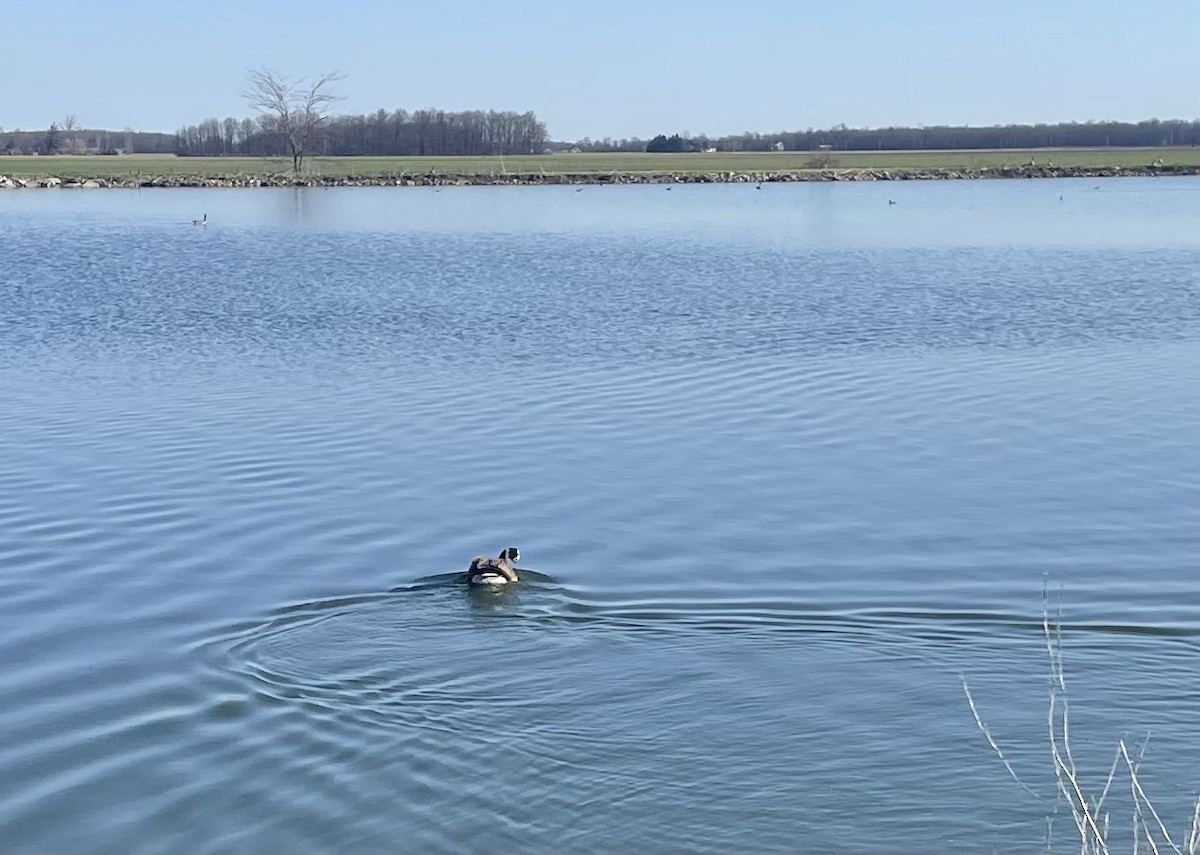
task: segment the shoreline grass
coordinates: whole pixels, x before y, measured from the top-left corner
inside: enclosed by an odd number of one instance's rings
[[[1123,768],[1127,781],[1133,854],[1144,851],[1157,855],[1170,852],[1180,855],[1196,855],[1200,850],[1200,797],[1195,800],[1180,837],[1174,838],[1140,782],[1139,771],[1149,739],[1148,733],[1135,757],[1123,738],[1118,740],[1106,778],[1099,792],[1086,787],[1072,753],[1069,697],[1063,663],[1062,615],[1050,618],[1047,592],[1044,587],[1042,598],[1042,628],[1049,668],[1046,727],[1056,791],[1053,806],[1067,803],[1077,833],[1081,855],[1109,855],[1114,847],[1110,832],[1110,811],[1105,805]],[[1051,802],[1038,794],[1021,779],[980,715],[966,679],[962,676],[961,683],[975,724],[1012,779],[1026,792],[1048,806]],[[1046,851],[1052,851],[1052,813],[1048,818]]]
[[[1200,147],[1169,148],[1111,148],[840,152],[780,152],[657,154],[635,153],[592,153],[512,156],[398,157],[311,157],[305,160],[305,177],[392,177],[438,173],[465,175],[526,175],[686,173],[799,173],[827,169],[970,169],[1037,166],[1108,168],[1148,167],[1153,164],[1200,167]],[[290,158],[204,157],[178,157],[171,155],[75,156],[0,156],[0,175],[15,177],[39,175],[109,177],[137,175],[146,177],[259,175],[290,175]]]

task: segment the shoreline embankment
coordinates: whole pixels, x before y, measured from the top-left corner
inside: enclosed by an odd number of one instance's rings
[[[1182,176],[1200,176],[1200,165],[1099,166],[1020,166],[953,168],[835,168],[776,171],[694,171],[538,173],[466,173],[432,172],[336,176],[277,174],[139,174],[94,176],[67,173],[13,176],[0,175],[0,190],[37,188],[78,189],[349,187],[387,186],[392,187],[611,185],[826,182],[954,180]]]

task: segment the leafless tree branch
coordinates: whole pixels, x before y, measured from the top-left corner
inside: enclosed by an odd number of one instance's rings
[[[310,142],[328,115],[329,107],[341,97],[332,89],[334,85],[344,79],[345,75],[337,71],[325,73],[311,83],[304,78],[293,79],[266,67],[247,71],[247,88],[242,94],[249,104],[260,113],[260,120],[264,127],[272,127],[285,137],[292,156],[294,172],[299,173]]]

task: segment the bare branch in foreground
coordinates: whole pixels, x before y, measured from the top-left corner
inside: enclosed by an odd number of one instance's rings
[[[1119,741],[1106,779],[1098,797],[1089,799],[1071,753],[1069,707],[1063,665],[1061,605],[1056,619],[1051,619],[1048,607],[1048,593],[1044,585],[1042,604],[1042,628],[1049,665],[1047,732],[1058,794],[1069,805],[1079,838],[1081,855],[1107,855],[1109,851],[1109,814],[1103,808],[1111,792],[1119,768],[1123,766],[1128,771],[1132,804],[1132,852],[1137,855],[1144,844],[1151,855],[1161,855],[1168,850],[1175,855],[1196,855],[1200,850],[1200,797],[1195,801],[1184,847],[1177,845],[1140,782],[1139,771],[1149,740],[1148,734],[1136,757],[1130,753],[1124,740]],[[1026,792],[1045,802],[1022,781],[983,721],[965,678],[960,676],[969,707],[977,726],[1012,778]],[[1047,816],[1047,851],[1050,847],[1052,816]]]

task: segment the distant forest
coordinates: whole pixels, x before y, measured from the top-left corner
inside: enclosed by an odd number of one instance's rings
[[[373,114],[333,116],[323,123],[309,153],[315,155],[353,156],[357,155],[388,156],[518,155],[543,153],[549,144],[546,128],[533,113],[486,111],[449,112],[436,109],[389,112],[382,109]],[[176,136],[176,153],[186,156],[279,156],[287,153],[287,142],[270,115],[253,119],[212,119],[181,129]]]
[[[531,112],[466,111],[459,112],[427,109],[329,117],[310,149],[310,154],[347,156],[428,155],[513,155],[560,151],[615,152],[773,151],[840,151],[1130,146],[1134,147],[1200,146],[1200,121],[1152,119],[1135,123],[1099,122],[974,127],[960,126],[860,129],[839,126],[831,129],[733,135],[717,137],[687,134],[660,135],[652,139],[583,139],[575,142],[551,141],[544,124]],[[42,131],[0,130],[0,154],[74,154],[173,153],[183,156],[286,156],[286,141],[273,125],[270,117],[210,119],[172,134],[147,132],[80,129],[71,117]]]
[[[986,127],[949,126],[905,128],[856,129],[841,125],[831,129],[782,132],[772,134],[752,133],[719,137],[687,134],[660,135],[652,139],[584,139],[577,142],[556,144],[555,148],[594,152],[641,152],[645,151],[686,152],[713,150],[724,152],[751,151],[812,151],[826,149],[838,151],[975,149],[1007,148],[1136,146],[1200,146],[1200,121],[1150,119],[1139,123],[1101,122],[990,126]]]
[[[121,131],[68,128],[53,122],[49,129],[0,131],[0,155],[47,154],[169,154],[175,151],[176,139],[174,134],[151,132],[141,132],[128,129]]]

